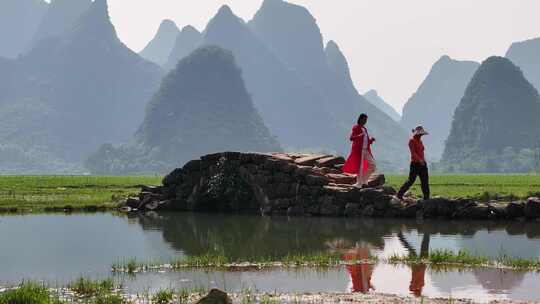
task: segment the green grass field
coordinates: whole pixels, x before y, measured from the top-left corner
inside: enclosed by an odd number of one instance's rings
[[[0,176],[0,211],[16,208],[20,211],[27,211],[39,212],[51,208],[62,208],[68,205],[75,210],[81,210],[87,207],[101,207],[110,208],[114,207],[116,201],[139,192],[139,185],[159,185],[162,177],[154,176],[111,177],[107,176],[98,177],[92,176]],[[462,197],[483,200],[494,198],[498,195],[519,198],[524,198],[535,195],[540,195],[540,176],[536,175],[439,175],[431,177],[432,194],[452,198]],[[405,181],[406,176],[387,176],[388,184],[397,188]],[[411,190],[417,195],[421,194],[418,182]]]
[[[540,175],[438,175],[430,177],[430,181],[432,196],[440,196],[454,198],[472,198],[485,201],[497,197],[497,195],[505,197],[512,196],[518,199],[522,199],[532,196],[540,195]],[[407,176],[387,176],[387,183],[392,186],[398,188],[405,182]],[[411,190],[416,195],[421,196],[420,184],[419,186],[419,179]]]
[[[107,207],[113,207],[116,201],[132,194],[137,194],[141,189],[137,186],[142,184],[149,185],[159,185],[162,177],[110,177],[104,176],[100,177],[88,176],[0,176],[0,208],[5,209],[15,208],[26,211],[42,211],[48,208],[70,206],[74,209],[83,209],[90,206]]]

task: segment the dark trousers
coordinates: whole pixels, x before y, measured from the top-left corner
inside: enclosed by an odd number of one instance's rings
[[[415,182],[418,176],[421,181],[421,186],[424,198],[425,199],[429,199],[430,197],[429,178],[429,174],[427,165],[415,162],[411,162],[409,176],[408,180],[402,186],[398,193],[398,198],[402,198],[403,196],[410,188]]]

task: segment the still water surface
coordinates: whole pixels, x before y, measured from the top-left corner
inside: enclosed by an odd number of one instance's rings
[[[381,219],[265,218],[253,216],[193,214],[152,214],[116,216],[112,214],[0,216],[0,285],[12,285],[27,279],[42,280],[52,284],[63,284],[80,276],[95,278],[111,277],[110,267],[113,262],[133,256],[141,260],[167,260],[173,257],[204,254],[210,252],[224,254],[233,258],[245,258],[261,256],[283,256],[287,254],[329,251],[343,253],[344,258],[355,258],[372,256],[387,257],[393,254],[422,254],[435,249],[466,249],[474,253],[496,257],[502,254],[531,258],[540,258],[540,223],[508,223],[386,220]],[[270,292],[383,292],[403,295],[461,297],[480,299],[485,301],[493,299],[519,299],[540,300],[540,274],[490,269],[456,270],[441,271],[422,266],[393,266],[380,263],[376,265],[358,265],[322,271],[313,269],[250,271],[243,272],[225,271],[188,271],[140,274],[133,278],[116,275],[129,292],[152,291],[160,288],[205,287],[217,287],[233,291],[249,288]]]

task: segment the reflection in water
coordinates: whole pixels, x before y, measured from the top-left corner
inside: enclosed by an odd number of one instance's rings
[[[346,265],[346,268],[351,278],[352,285],[350,291],[355,292],[367,293],[371,290],[376,288],[372,287],[371,281],[373,270],[374,265],[366,262],[361,262],[354,264]],[[367,261],[370,257],[369,249],[366,247],[356,247],[346,251],[343,256],[343,261]]]
[[[261,256],[272,256],[276,258],[293,253],[308,253],[324,251],[341,252],[344,260],[360,260],[369,258],[373,254],[380,257],[387,257],[393,253],[425,257],[433,249],[467,250],[471,252],[495,257],[500,254],[500,244],[508,244],[516,252],[522,253],[524,257],[539,257],[540,239],[537,239],[540,224],[512,222],[500,223],[482,221],[478,222],[466,222],[432,221],[417,222],[413,220],[302,218],[207,215],[203,214],[155,215],[139,215],[138,220],[144,229],[161,230],[165,239],[173,247],[189,255],[216,252],[235,258],[245,258]],[[431,269],[424,264],[417,264],[398,268],[366,263],[345,266],[349,281],[347,291],[366,293],[378,287],[377,291],[395,293],[404,284],[404,290],[417,297],[473,293],[484,289],[488,294],[504,294],[510,297],[512,291],[520,286],[525,274],[491,269],[477,269],[470,271],[459,271],[455,270],[443,272]],[[387,283],[389,277],[406,273],[401,282]],[[374,275],[384,280],[373,283]]]
[[[384,248],[384,237],[392,234],[393,226],[383,225],[373,220],[351,221],[339,219],[313,218],[259,217],[239,215],[226,216],[210,214],[193,214],[173,215],[167,214],[154,216],[138,215],[139,222],[145,230],[161,230],[164,238],[173,247],[189,255],[197,255],[214,252],[226,255],[232,258],[266,257],[270,256],[278,258],[290,254],[310,253],[330,250],[329,244],[340,242],[347,244],[354,244],[361,241],[370,244],[375,247]]]
[[[475,277],[482,287],[490,293],[495,294],[501,294],[506,293],[514,289],[520,285],[524,279],[525,273],[523,272],[510,271],[502,269],[477,268],[472,271]]]
[[[411,280],[409,288],[413,295],[417,297],[421,297],[423,289],[425,285],[425,277],[427,266],[425,263],[418,263],[416,264],[410,265],[411,271]],[[424,233],[422,238],[420,258],[426,258],[429,254],[430,233]],[[410,245],[406,238],[401,231],[398,234],[398,238],[404,247],[407,249],[410,256],[416,258],[418,256],[414,247]]]
[[[259,217],[253,216],[191,214],[164,214],[149,213],[123,216],[104,214],[63,216],[56,215],[0,216],[0,285],[19,283],[23,279],[44,280],[53,284],[66,282],[82,275],[100,279],[110,275],[110,265],[120,258],[136,257],[140,260],[166,260],[175,256],[214,253],[224,254],[232,258],[271,257],[277,258],[290,254],[305,254],[319,252],[338,252],[347,260],[358,260],[373,256],[383,258],[396,254],[426,255],[429,250],[442,249],[458,250],[466,249],[474,253],[497,256],[502,246],[524,257],[538,257],[540,248],[540,223],[519,223],[463,222],[372,219]],[[367,292],[375,290],[382,293],[435,297],[472,298],[488,300],[509,298],[539,300],[540,274],[487,269],[437,271],[424,265],[396,266],[380,263],[373,265],[360,263],[355,265],[321,271],[317,269],[274,269],[263,271],[209,271],[191,270],[167,273],[150,273],[138,275],[133,281],[122,278],[118,278],[130,290],[134,292],[157,288],[214,286],[237,291],[250,287],[269,292]]]
[[[151,213],[144,215],[131,215],[133,221],[137,221],[145,230],[160,230],[165,240],[175,249],[189,255],[197,255],[213,252],[223,254],[233,258],[244,258],[266,256],[280,257],[288,254],[321,252],[331,250],[334,243],[340,243],[341,248],[350,248],[359,243],[367,244],[384,252],[385,257],[389,254],[411,252],[403,243],[397,248],[384,248],[386,238],[395,238],[400,234],[409,238],[411,245],[415,243],[410,236],[419,235],[428,235],[422,246],[430,246],[434,249],[449,249],[453,250],[466,249],[472,252],[484,255],[497,256],[501,253],[500,246],[506,244],[525,257],[540,257],[540,223],[471,221],[465,222],[435,221],[418,222],[411,220],[328,218],[306,218],[264,217],[240,215],[192,214],[188,213],[178,214],[159,214]],[[490,246],[485,246],[482,240],[488,237]],[[396,249],[401,251],[392,252]]]

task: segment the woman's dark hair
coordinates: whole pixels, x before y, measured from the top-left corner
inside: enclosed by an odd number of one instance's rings
[[[364,113],[362,113],[361,115],[360,113],[358,120],[357,119],[357,124],[360,124],[361,121],[369,117],[368,116],[368,115]]]

